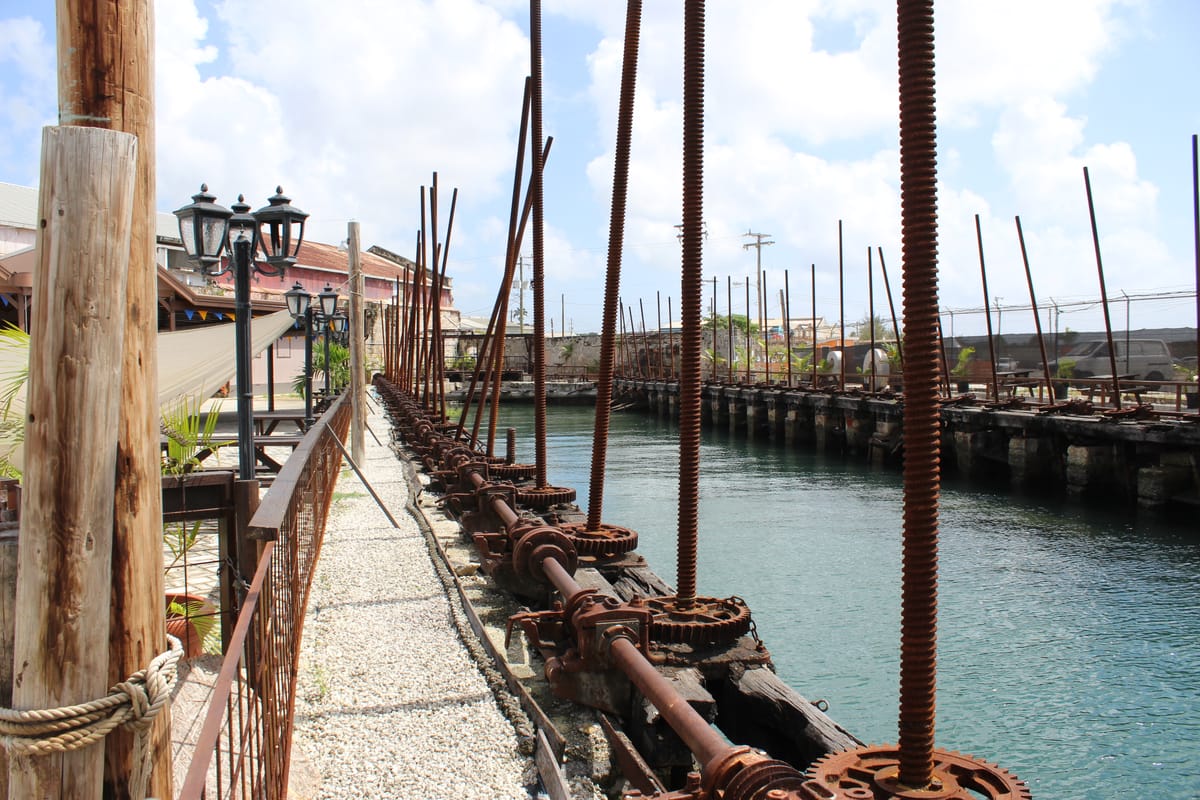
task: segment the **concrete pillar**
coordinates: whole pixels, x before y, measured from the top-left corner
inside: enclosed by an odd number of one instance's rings
[[[1067,451],[1066,481],[1068,493],[1078,495],[1088,491],[1102,489],[1111,483],[1111,475],[1114,465],[1112,445],[1069,445]]]
[[[785,444],[790,445],[797,443],[800,439],[800,411],[798,407],[793,405],[788,405],[784,411],[783,438]]]
[[[1140,468],[1137,472],[1137,501],[1139,506],[1147,508],[1159,508],[1165,506],[1174,496],[1194,487],[1192,461],[1189,453],[1165,453],[1160,456],[1158,465]]]
[[[747,425],[747,413],[746,404],[743,398],[737,393],[733,392],[727,396],[726,401],[727,418],[729,431],[733,433],[745,430]]]
[[[843,432],[842,428],[843,418],[840,412],[836,409],[828,407],[822,407],[814,410],[814,435],[816,446],[821,450],[834,449],[841,449],[844,444]]]
[[[669,419],[677,420],[679,416],[679,398],[676,392],[669,391],[664,393],[666,397],[667,414]],[[702,412],[702,422],[704,418],[704,414]]]
[[[874,466],[878,467],[890,462],[900,442],[901,425],[899,420],[875,417],[874,422],[874,431],[870,439],[870,463]]]
[[[784,439],[784,424],[787,411],[786,404],[781,394],[773,394],[765,397],[766,411],[766,430],[769,441],[778,442]]]
[[[874,428],[873,420],[871,416],[856,409],[845,409],[843,413],[846,446],[848,450],[854,453],[866,451],[869,447]]]
[[[1041,484],[1057,475],[1061,478],[1062,468],[1052,440],[1047,437],[1013,435],[1008,442],[1008,462],[1011,481],[1014,486],[1031,486]]]
[[[986,431],[954,431],[954,442],[956,461],[960,472],[969,477],[979,477],[984,473],[986,463],[983,457],[983,451],[987,441]]]
[[[757,438],[766,435],[768,426],[766,402],[761,393],[752,393],[745,400],[747,427],[747,434],[749,438]]]

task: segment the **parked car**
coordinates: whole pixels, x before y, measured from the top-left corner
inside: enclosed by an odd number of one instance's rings
[[[1116,367],[1119,375],[1130,375],[1137,380],[1164,381],[1173,376],[1173,359],[1165,342],[1161,340],[1143,339],[1115,339]],[[1079,378],[1113,374],[1108,344],[1105,340],[1078,343],[1059,357],[1064,362],[1074,362],[1072,377]],[[1052,372],[1057,369],[1057,361],[1051,361]]]

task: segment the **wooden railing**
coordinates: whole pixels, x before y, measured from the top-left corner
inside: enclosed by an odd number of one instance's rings
[[[250,537],[260,543],[258,563],[231,636],[191,762],[179,794],[181,800],[240,798],[286,800],[298,656],[311,580],[321,548],[329,506],[341,463],[341,450],[334,437],[343,442],[350,422],[350,405],[343,394],[315,424],[281,470],[248,524]]]

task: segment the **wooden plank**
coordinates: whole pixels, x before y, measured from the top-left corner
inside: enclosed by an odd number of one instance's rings
[[[572,800],[565,775],[542,730],[538,730],[535,754],[535,759],[542,782],[551,800]]]
[[[788,686],[769,667],[747,669],[742,673],[735,669],[725,683],[719,706],[719,725],[731,740],[763,749],[803,770],[819,756],[856,747],[862,743],[806,699]]]
[[[28,386],[24,483],[14,643],[13,705],[20,710],[54,708],[104,697],[107,689],[113,546],[113,517],[125,310],[124,306],[138,140],[133,135],[93,128],[44,128]],[[91,799],[100,798],[105,749],[91,746],[68,754],[12,758],[11,797]],[[161,548],[154,572],[161,578]]]
[[[617,727],[610,715],[601,711],[599,715],[602,727],[617,762],[620,766],[625,777],[634,788],[649,796],[659,792],[666,792],[665,788],[625,733]]]
[[[621,570],[621,576],[612,582],[613,588],[622,599],[627,601],[639,596],[668,596],[674,594],[674,589],[648,567],[634,567]]]

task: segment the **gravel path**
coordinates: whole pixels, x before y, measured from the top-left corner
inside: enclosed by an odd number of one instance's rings
[[[395,530],[348,466],[340,475],[310,598],[301,654],[293,760],[297,773],[313,772],[313,786],[299,790],[294,781],[293,798],[477,798],[481,800],[530,799],[536,776],[531,760],[520,755],[517,736],[455,629],[445,591],[433,568],[424,536],[404,508],[410,495],[400,461],[367,432],[364,474],[402,527]],[[372,402],[369,425],[386,445],[390,426]]]

